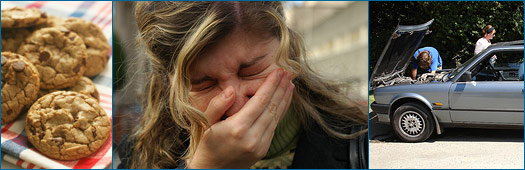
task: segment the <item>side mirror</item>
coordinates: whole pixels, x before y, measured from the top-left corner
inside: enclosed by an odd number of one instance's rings
[[[466,71],[465,73],[460,76],[458,80],[461,82],[466,82],[471,81],[472,77],[471,74],[473,74],[469,71]]]

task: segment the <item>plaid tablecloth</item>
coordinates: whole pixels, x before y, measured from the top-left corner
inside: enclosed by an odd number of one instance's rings
[[[6,161],[17,165],[23,168],[32,169],[48,168],[51,169],[84,169],[95,168],[99,169],[109,167],[112,161],[112,137],[110,136],[104,145],[95,153],[88,157],[75,161],[61,161],[49,158],[41,154],[27,141],[27,137],[24,129],[26,114],[21,114],[15,122],[1,126],[1,141],[2,159]],[[4,9],[17,6],[26,8],[33,7],[39,8],[48,14],[58,16],[63,18],[72,17],[82,18],[93,22],[101,28],[111,45],[112,39],[112,1],[90,1],[82,2],[60,1],[44,2],[46,1],[31,2],[27,1],[21,2],[7,1],[1,1],[1,8]],[[100,94],[100,103],[112,121],[112,57],[111,57],[104,71],[97,76],[92,78],[93,82],[95,83]]]

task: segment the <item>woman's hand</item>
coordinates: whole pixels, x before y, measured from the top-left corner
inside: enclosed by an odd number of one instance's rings
[[[232,87],[227,88],[222,92],[211,100],[205,112],[208,115],[218,115],[210,118],[211,127],[205,131],[199,143],[196,151],[193,157],[187,162],[188,168],[210,169],[211,168],[248,168],[256,162],[265,156],[269,148],[277,125],[289,107],[294,86],[291,82],[292,74],[279,68],[275,70],[267,77],[254,96],[250,98],[240,111],[224,120],[220,121],[221,116],[230,108],[234,101],[234,91]]]

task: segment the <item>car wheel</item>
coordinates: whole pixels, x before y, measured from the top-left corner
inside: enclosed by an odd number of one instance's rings
[[[435,128],[434,121],[433,117],[427,109],[419,104],[413,103],[406,103],[397,108],[395,112],[391,123],[396,134],[400,139],[406,142],[418,142],[426,140],[433,132]]]

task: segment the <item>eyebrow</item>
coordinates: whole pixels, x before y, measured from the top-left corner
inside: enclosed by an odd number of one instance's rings
[[[196,79],[197,80],[191,80],[191,84],[199,84],[205,81],[210,81],[214,80],[210,77],[206,75],[204,77]]]
[[[241,63],[241,64],[239,69],[242,69],[247,68],[255,64],[259,61],[265,57],[266,56],[260,56],[258,57],[257,57],[248,62],[244,63]]]
[[[255,64],[259,61],[265,57],[266,56],[260,56],[255,58],[250,61],[243,63],[242,62],[239,69],[242,69],[247,68]],[[210,77],[206,75],[205,76],[192,80],[191,79],[191,84],[199,84],[205,81],[213,81],[213,78]]]

